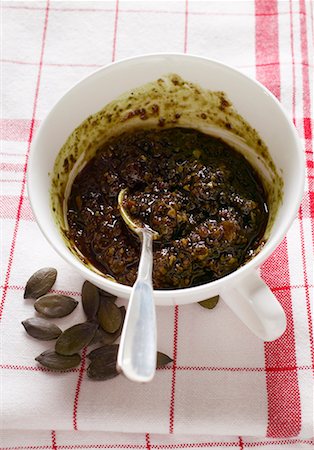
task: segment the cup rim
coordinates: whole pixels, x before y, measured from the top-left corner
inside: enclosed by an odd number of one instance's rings
[[[222,286],[235,280],[243,277],[251,271],[259,267],[275,249],[283,239],[296,215],[304,193],[305,175],[305,157],[302,144],[296,129],[287,113],[277,98],[262,84],[257,80],[248,76],[237,69],[218,60],[205,57],[200,55],[171,52],[161,52],[134,56],[122,59],[107,64],[97,69],[81,79],[67,90],[56,102],[52,107],[40,125],[32,144],[29,156],[29,166],[27,180],[27,185],[30,203],[37,223],[41,231],[50,244],[61,257],[71,265],[76,267],[80,273],[84,274],[86,278],[92,281],[97,285],[102,284],[106,287],[121,291],[121,295],[127,297],[131,294],[132,286],[124,285],[106,278],[93,271],[86,266],[64,245],[64,247],[58,246],[46,231],[43,225],[40,212],[34,203],[32,194],[33,188],[31,172],[32,162],[35,157],[36,149],[40,136],[51,115],[57,106],[70,92],[78,87],[82,83],[97,75],[100,72],[104,72],[120,65],[126,65],[135,60],[145,60],[149,61],[161,57],[171,57],[201,61],[215,65],[220,67],[243,78],[250,83],[254,84],[272,99],[289,125],[292,132],[293,137],[300,168],[300,172],[298,180],[294,204],[289,209],[287,213],[285,222],[277,232],[275,237],[271,235],[265,246],[261,249],[259,253],[246,263],[231,273],[216,280],[196,286],[178,289],[154,290],[154,297],[159,300],[164,300],[170,297],[178,297],[188,292],[195,295],[190,298],[197,297],[202,291],[211,290],[219,292]]]

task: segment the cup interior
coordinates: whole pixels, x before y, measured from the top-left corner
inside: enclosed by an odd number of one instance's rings
[[[67,92],[53,108],[42,124],[32,145],[29,164],[28,183],[31,204],[38,223],[45,236],[62,257],[79,270],[85,278],[97,285],[117,295],[128,298],[131,288],[105,279],[85,266],[70,250],[59,231],[51,207],[51,178],[56,158],[62,146],[74,129],[90,115],[96,112],[125,92],[152,81],[168,73],[175,73],[184,79],[198,84],[205,89],[225,92],[240,115],[244,117],[259,134],[267,146],[276,169],[283,181],[282,200],[269,231],[269,236],[263,249],[250,261],[236,271],[217,281],[196,287],[169,291],[155,291],[156,304],[172,304],[189,303],[201,300],[218,293],[222,286],[258,267],[274,249],[284,236],[295,215],[303,193],[304,173],[304,161],[303,152],[295,130],[280,104],[263,86],[239,72],[220,63],[203,58],[186,55],[166,55],[146,56],[125,60],[103,68],[84,79]],[[249,155],[244,148],[243,153],[258,170],[263,170],[256,155]]]

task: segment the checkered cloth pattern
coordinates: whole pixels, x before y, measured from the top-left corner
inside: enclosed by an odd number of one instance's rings
[[[269,449],[313,449],[313,406],[312,381],[314,360],[311,297],[313,293],[314,173],[312,132],[313,4],[304,0],[206,1],[157,1],[47,2],[3,2],[2,91],[0,200],[1,240],[1,395],[1,448],[13,450],[127,449],[162,450],[193,448],[234,449],[262,448]],[[254,337],[221,301],[213,311],[204,310],[197,305],[158,308],[158,349],[173,357],[173,364],[158,371],[153,382],[147,385],[133,384],[122,376],[98,384],[87,379],[85,356],[79,368],[59,375],[35,364],[34,357],[47,348],[47,344],[28,337],[19,322],[33,315],[32,301],[22,299],[26,279],[37,269],[46,266],[55,266],[59,273],[54,290],[79,298],[83,280],[52,250],[41,234],[33,218],[26,187],[28,156],[37,127],[60,96],[73,84],[96,69],[115,60],[140,54],[164,51],[185,52],[207,56],[232,65],[260,81],[277,96],[293,120],[304,145],[307,179],[304,197],[296,219],[286,237],[261,269],[261,275],[277,297],[286,312],[288,324],[284,335],[274,342],[265,343]],[[82,319],[82,310],[78,308],[70,317],[56,321],[63,328]]]

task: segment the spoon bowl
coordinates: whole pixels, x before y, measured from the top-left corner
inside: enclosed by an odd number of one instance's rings
[[[128,189],[127,188],[120,190],[118,197],[118,205],[121,216],[123,220],[129,229],[136,234],[140,236],[143,232],[145,230],[149,231],[152,235],[153,240],[159,239],[160,238],[159,233],[152,229],[146,224],[142,223],[131,217],[125,208],[123,203],[125,198],[128,191]]]

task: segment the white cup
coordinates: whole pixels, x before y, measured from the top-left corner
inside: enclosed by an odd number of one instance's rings
[[[64,95],[52,109],[39,128],[31,148],[28,173],[28,187],[30,200],[36,220],[43,233],[54,249],[86,279],[111,293],[123,298],[130,298],[131,287],[117,283],[103,277],[86,266],[68,248],[58,229],[52,212],[50,196],[51,180],[47,173],[52,173],[55,160],[60,149],[74,129],[91,114],[95,113],[124,92],[155,80],[168,73],[176,73],[186,80],[194,82],[206,89],[224,91],[231,100],[235,108],[258,132],[267,146],[277,169],[283,180],[283,198],[266,244],[256,256],[234,272],[215,281],[194,287],[172,290],[154,290],[154,297],[157,305],[187,304],[203,300],[212,296],[219,294],[232,310],[248,327],[252,332],[265,341],[276,340],[286,329],[286,319],[283,309],[271,291],[258,275],[259,267],[281,242],[296,214],[302,198],[305,172],[304,153],[294,126],[278,101],[265,87],[236,70],[219,62],[196,56],[179,54],[156,54],[136,57],[117,62],[100,69],[79,82]]]

